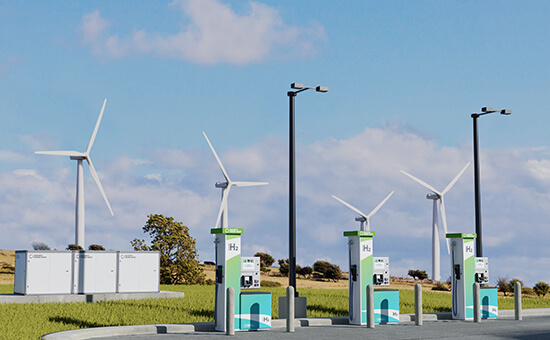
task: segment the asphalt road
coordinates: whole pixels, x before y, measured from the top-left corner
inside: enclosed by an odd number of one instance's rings
[[[286,333],[284,328],[275,328],[267,331],[237,332],[235,336],[229,337],[236,339],[260,339],[264,340],[277,339],[293,339],[297,340],[308,339],[357,339],[361,338],[374,339],[456,339],[464,340],[483,339],[550,339],[550,316],[524,317],[522,321],[517,321],[512,318],[502,318],[494,320],[484,320],[480,323],[475,323],[471,321],[442,320],[436,321],[425,321],[423,326],[416,326],[413,321],[390,325],[378,325],[373,329],[368,329],[363,326],[340,325],[322,326],[296,327],[295,333]],[[163,334],[135,336],[104,337],[100,339],[122,340],[120,339],[136,340],[157,339],[161,340],[184,339],[218,339],[229,338],[222,332],[195,332],[193,333],[171,334]]]

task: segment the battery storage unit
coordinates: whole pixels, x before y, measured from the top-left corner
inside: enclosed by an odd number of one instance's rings
[[[75,251],[73,254],[73,294],[115,293],[117,289],[117,251]]]
[[[131,293],[160,292],[160,278],[159,274],[160,264],[160,253],[157,251],[150,252],[134,251],[123,252],[121,250],[118,254],[118,282],[117,293]]]
[[[34,251],[20,250],[16,251],[14,293],[26,295],[59,294],[72,294],[72,252],[68,251]]]

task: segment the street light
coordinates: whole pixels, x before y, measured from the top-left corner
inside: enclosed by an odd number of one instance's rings
[[[296,286],[296,211],[295,162],[295,107],[294,103],[296,95],[301,92],[311,89],[314,89],[318,92],[328,92],[328,87],[322,86],[310,87],[300,83],[292,83],[290,87],[298,91],[288,91],[287,94],[289,98],[290,123],[289,126],[289,274],[289,286],[294,287],[295,295],[297,298],[299,295]]]
[[[482,242],[482,231],[481,208],[480,180],[479,157],[479,143],[477,123],[478,117],[488,114],[499,112],[503,115],[510,115],[513,111],[505,109],[498,110],[488,107],[483,107],[480,113],[472,113],[471,116],[473,119],[473,134],[474,144],[473,148],[474,156],[474,179],[475,201],[475,230],[477,235],[476,242],[476,257],[483,257]]]

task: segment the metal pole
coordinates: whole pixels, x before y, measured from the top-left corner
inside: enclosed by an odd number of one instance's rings
[[[235,291],[233,287],[228,287],[227,290],[227,296],[226,319],[226,334],[229,335],[235,335]]]
[[[514,286],[514,290],[515,310],[515,320],[522,320],[522,312],[521,287],[521,283],[517,282],[515,282]]]
[[[480,298],[480,284],[476,281],[473,285],[473,298],[474,310],[473,308],[474,316],[474,322],[478,323],[481,322]]]
[[[423,316],[422,295],[422,287],[420,284],[416,284],[415,287],[415,324],[419,326],[423,326]]]
[[[473,136],[474,168],[474,179],[475,201],[475,231],[477,235],[476,242],[476,257],[483,257],[482,240],[482,223],[481,214],[480,179],[479,150],[479,142],[477,122],[479,114],[472,114],[471,116],[473,119]]]
[[[366,297],[367,307],[367,328],[373,328],[375,327],[374,320],[374,289],[373,285],[367,285],[366,291],[367,295]]]
[[[294,291],[294,287],[290,286],[288,287],[287,288],[287,310],[286,331],[289,332],[295,332],[295,308]]]
[[[289,279],[289,286],[294,287],[295,296],[299,296],[296,287],[296,201],[295,203],[296,193],[295,182],[296,178],[295,171],[295,106],[294,104],[296,93],[290,90],[287,94],[289,97],[289,114],[290,118],[289,127],[289,201]]]

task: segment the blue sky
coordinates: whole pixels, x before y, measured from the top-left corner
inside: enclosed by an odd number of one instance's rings
[[[209,229],[214,224],[219,203],[219,191],[212,185],[223,178],[201,132],[207,132],[232,179],[271,182],[267,187],[233,189],[229,199],[230,225],[246,228],[243,244],[245,256],[263,250],[279,258],[287,257],[288,199],[288,95],[291,82],[329,86],[326,95],[309,91],[297,96],[298,262],[308,266],[321,257],[347,267],[347,248],[341,231],[357,229],[353,213],[331,198],[332,193],[368,212],[393,189],[397,192],[372,219],[376,256],[390,256],[393,275],[406,275],[407,269],[431,269],[431,202],[425,200],[425,190],[398,172],[401,168],[442,189],[472,157],[472,114],[484,106],[512,109],[512,116],[493,115],[480,118],[485,253],[490,257],[492,282],[499,276],[518,277],[533,285],[538,280],[550,281],[549,272],[539,270],[550,265],[550,252],[542,240],[549,239],[550,161],[546,131],[549,121],[543,100],[550,98],[550,41],[546,18],[550,12],[548,1],[363,1],[345,5],[332,1],[262,1],[184,0],[171,2],[147,1],[138,2],[85,1],[44,3],[0,2],[0,174],[0,233],[12,236],[0,239],[0,249],[27,249],[34,240],[62,249],[74,239],[75,163],[65,158],[33,154],[38,150],[85,150],[105,97],[109,100],[91,155],[115,214],[112,218],[86,168],[86,243],[100,243],[111,249],[130,249],[129,240],[140,236],[148,213],[163,213],[189,225],[203,261],[214,258]],[[471,167],[446,197],[449,231],[473,232],[473,171]],[[448,258],[442,241],[442,277],[449,277]]]

